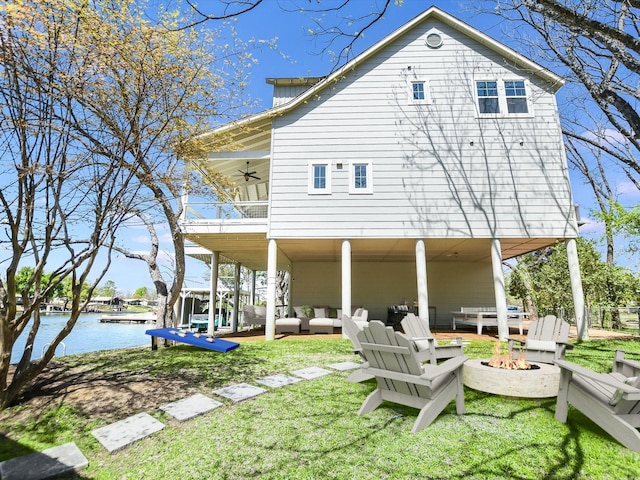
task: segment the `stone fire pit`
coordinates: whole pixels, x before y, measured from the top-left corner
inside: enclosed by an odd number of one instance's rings
[[[464,385],[475,390],[493,394],[516,397],[533,398],[545,398],[557,396],[559,387],[560,371],[558,366],[541,363],[537,363],[538,369],[520,370],[513,370],[497,368],[482,364],[485,360],[468,360],[464,363],[463,372],[463,381]]]

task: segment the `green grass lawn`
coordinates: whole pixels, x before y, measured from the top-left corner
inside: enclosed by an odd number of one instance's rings
[[[466,415],[456,416],[453,401],[431,425],[415,435],[410,433],[418,410],[387,403],[363,417],[355,415],[367,395],[376,387],[373,381],[353,385],[344,381],[348,374],[337,372],[324,377],[287,386],[237,404],[221,399],[226,405],[187,422],[178,422],[156,407],[198,391],[211,396],[214,389],[271,374],[354,359],[348,340],[249,342],[227,355],[186,347],[174,347],[153,352],[144,348],[71,356],[58,360],[56,378],[62,385],[47,391],[47,385],[38,385],[42,393],[0,414],[0,460],[74,440],[89,460],[89,466],[78,478],[117,479],[228,479],[255,478],[290,479],[518,478],[523,479],[556,478],[639,478],[640,456],[621,446],[575,409],[570,409],[567,425],[554,420],[555,399],[529,400],[496,396],[465,389]],[[167,425],[164,430],[111,455],[92,437],[90,430],[144,410]],[[632,351],[631,358],[640,359],[640,342],[634,339],[583,342],[567,355],[568,359],[599,371],[610,371],[615,348]],[[114,392],[147,382],[147,392],[130,394],[128,402],[109,401],[108,395],[84,398],[86,404],[74,398],[74,386],[93,383],[104,386],[110,383]],[[469,358],[489,357],[493,342],[473,342],[464,349]],[[89,408],[90,402],[99,403],[99,408]]]

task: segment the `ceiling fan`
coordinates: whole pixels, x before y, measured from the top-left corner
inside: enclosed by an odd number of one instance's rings
[[[252,178],[258,180],[261,178],[254,175],[258,172],[254,171],[250,172],[249,169],[249,160],[245,163],[247,164],[246,169],[245,171],[241,170],[237,170],[241,173],[240,174],[239,176],[243,176],[246,182],[247,180],[247,182]]]

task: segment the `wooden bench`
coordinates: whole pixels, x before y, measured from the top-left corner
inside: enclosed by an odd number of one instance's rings
[[[483,326],[486,327],[493,326],[497,327],[497,310],[493,307],[461,307],[460,311],[452,312],[452,329],[455,330],[457,325],[469,325],[476,326],[478,335],[481,335]],[[522,312],[509,312],[508,325],[510,327],[518,328],[521,336],[523,333],[523,319],[528,317],[528,313]]]

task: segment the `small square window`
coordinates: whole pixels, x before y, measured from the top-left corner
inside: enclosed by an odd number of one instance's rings
[[[507,103],[507,109],[509,113],[515,114],[522,113],[526,114],[528,111],[526,91],[525,82],[521,80],[516,81],[505,81],[505,92]]]
[[[311,162],[309,165],[309,173],[308,194],[331,194],[331,170],[328,163],[317,163]]]
[[[478,102],[479,112],[482,114],[495,114],[500,113],[499,101],[497,85],[497,81],[478,81],[476,83]]]

